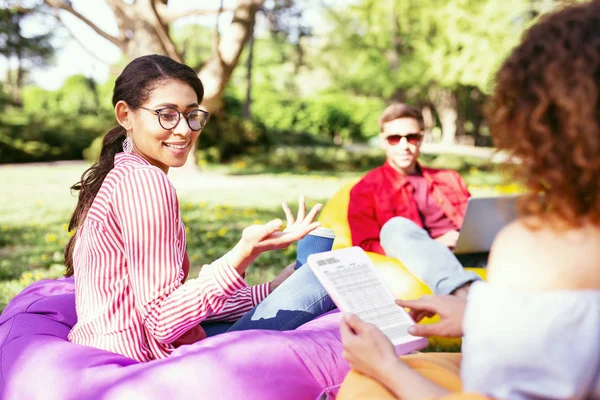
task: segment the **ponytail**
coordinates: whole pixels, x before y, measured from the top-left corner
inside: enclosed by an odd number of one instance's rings
[[[78,182],[71,187],[71,191],[79,191],[78,201],[69,223],[68,230],[73,233],[65,249],[64,253],[65,263],[67,268],[65,276],[72,276],[74,272],[73,267],[73,252],[75,241],[75,234],[83,222],[103,182],[107,175],[114,167],[114,159],[116,154],[123,151],[123,142],[127,136],[124,127],[118,126],[107,133],[104,138],[100,155],[99,160],[83,173],[79,182]]]

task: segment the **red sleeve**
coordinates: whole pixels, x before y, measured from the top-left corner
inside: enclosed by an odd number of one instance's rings
[[[380,236],[380,228],[377,221],[375,209],[376,205],[372,190],[368,185],[360,181],[351,189],[348,211],[348,221],[351,233],[353,246],[360,246],[363,250],[380,254],[385,255],[385,252],[380,243],[379,234]]]
[[[471,195],[466,184],[466,183],[461,175],[457,172],[455,172],[456,174],[456,178],[461,189],[463,193],[467,198],[471,197]]]

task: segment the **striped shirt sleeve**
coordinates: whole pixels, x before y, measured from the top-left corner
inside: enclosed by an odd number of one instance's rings
[[[227,301],[221,312],[212,315],[206,318],[207,321],[236,321],[267,297],[269,293],[269,283],[267,283],[241,289],[235,292]]]
[[[120,222],[131,289],[135,299],[135,306],[148,333],[158,341],[164,343],[171,343],[185,332],[209,316],[221,312],[231,296],[247,287],[243,278],[222,258],[203,268],[198,278],[188,280],[182,285],[182,265],[185,254],[185,235],[179,235],[179,206],[175,191],[165,174],[155,168],[139,168],[129,173],[115,188],[113,201],[116,218]]]

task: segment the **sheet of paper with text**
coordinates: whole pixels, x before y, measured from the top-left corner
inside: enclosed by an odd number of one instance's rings
[[[372,262],[365,252],[358,246],[310,255],[308,259],[308,264],[330,295],[333,300],[341,311],[355,314],[364,321],[375,325],[390,339],[395,346],[398,354],[405,354],[428,346],[428,339],[410,335],[407,330],[414,322],[407,312],[395,303],[394,297],[379,276]]]

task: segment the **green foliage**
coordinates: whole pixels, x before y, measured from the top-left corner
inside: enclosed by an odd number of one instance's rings
[[[280,35],[275,36],[257,39],[255,43],[253,66],[251,115],[253,119],[264,125],[269,132],[273,142],[277,144],[288,144],[288,137],[301,144],[322,143],[345,142],[362,141],[378,132],[377,119],[385,105],[381,97],[355,96],[341,91],[336,88],[328,89],[329,83],[323,71],[314,66],[311,51],[305,51],[302,63],[298,60],[299,45],[282,40]],[[246,69],[241,67],[246,62],[242,59],[235,71],[227,91],[225,112],[229,115],[233,114],[241,116],[246,86]],[[244,52],[243,59],[249,55]]]
[[[253,103],[252,110],[254,118],[261,121],[265,126],[274,131],[275,141],[279,142],[278,136],[287,135],[291,132],[304,133],[310,134],[319,140],[333,143],[335,138],[338,142],[362,141],[367,137],[375,136],[378,132],[377,119],[385,105],[380,99],[361,96],[350,96],[334,92],[317,94],[311,97],[301,98],[291,96],[278,100],[278,92],[265,90],[261,96],[257,96]]]
[[[2,110],[8,105],[12,102],[12,99],[8,94],[5,89],[5,85],[1,82],[0,83],[0,110]]]
[[[92,141],[89,147],[85,148],[82,153],[83,159],[91,163],[98,161],[102,148],[102,144],[104,136],[104,135],[97,137]]]
[[[247,49],[243,52],[226,89],[224,101],[225,107],[214,115],[201,136],[198,155],[201,163],[228,161],[257,150],[264,153],[274,146],[323,145],[365,142],[378,133],[377,119],[389,101],[402,101],[430,109],[435,132],[439,131],[441,116],[447,116],[445,131],[456,122],[457,135],[472,135],[474,144],[490,146],[491,142],[483,116],[483,108],[494,71],[528,25],[555,4],[556,0],[459,0],[356,0],[349,4],[334,2],[332,8],[313,6],[325,18],[325,22],[308,26],[301,13],[308,3],[283,1],[270,2],[263,11],[273,31],[258,35],[254,42],[250,118],[242,118],[247,86]],[[78,75],[70,78],[57,91],[49,91],[33,86],[25,87],[22,94],[23,110],[7,110],[0,120],[0,163],[80,158],[85,148],[85,159],[94,160],[99,152],[99,141],[91,143],[114,125],[113,109],[110,102],[114,76],[101,86],[86,77]],[[173,26],[169,33],[187,63],[198,70],[212,54],[213,27],[187,24]],[[8,96],[0,97],[0,106],[14,101]],[[126,64],[124,58],[113,68],[120,69]],[[279,161],[264,161],[265,165],[278,165]],[[4,30],[0,27],[0,42]]]
[[[238,174],[277,173],[291,171],[298,173],[321,173],[325,171],[332,173],[359,171],[365,171],[380,165],[384,162],[385,156],[380,149],[369,149],[365,151],[350,151],[341,147],[305,146],[303,147],[281,147],[275,148],[268,152],[258,150],[234,160],[231,164],[231,173]]]
[[[0,54],[6,58],[16,57],[20,63],[29,63],[29,66],[38,65],[44,65],[50,62],[54,53],[54,49],[50,41],[53,35],[52,31],[43,34],[31,35],[25,35],[22,30],[22,24],[28,18],[32,18],[35,14],[35,9],[28,9],[19,5],[9,6],[0,9]]]
[[[190,66],[194,69],[198,69],[208,58],[212,53],[212,40],[214,29],[205,26],[195,25],[186,25],[179,28],[175,28],[171,36],[186,64]]]
[[[57,160],[82,159],[83,152],[95,138],[107,131],[114,125],[113,109],[101,105],[100,94],[104,90],[104,86],[98,87],[92,79],[80,75],[76,75],[67,79],[61,88],[55,91],[48,91],[35,86],[25,87],[22,93],[23,99],[23,108],[8,107],[0,116],[0,163],[31,162]]]
[[[410,97],[424,96],[432,85],[455,89],[458,85],[470,85],[486,91],[493,73],[507,53],[516,43],[520,34],[530,21],[530,4],[522,0],[509,0],[501,2],[494,0],[469,0],[448,2],[444,0],[392,0],[388,1],[362,0],[349,7],[329,10],[329,19],[333,27],[320,61],[330,72],[337,85],[343,89],[389,98],[398,92],[407,92]]]
[[[244,153],[250,148],[257,146],[266,146],[270,144],[270,139],[263,124],[250,120],[246,120],[240,117],[232,115],[228,116],[217,116],[212,117],[201,134],[199,146],[202,148],[213,148],[217,149],[219,155],[219,159],[227,160],[233,156]]]
[[[435,22],[437,29],[443,34],[434,36],[424,49],[429,55],[430,65],[430,78],[443,86],[452,88],[462,84],[476,87],[485,92],[491,88],[490,84],[493,74],[512,47],[516,45],[521,34],[530,21],[529,9],[530,5],[521,0],[508,0],[500,2],[492,0],[467,0],[460,2],[449,2],[439,10],[438,18]]]

